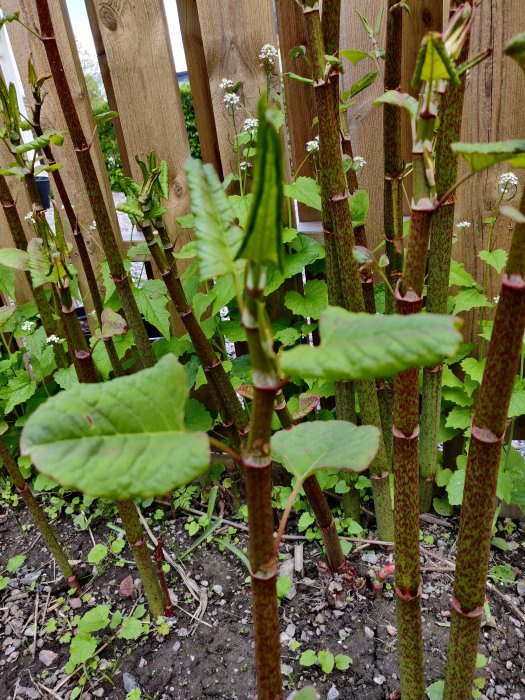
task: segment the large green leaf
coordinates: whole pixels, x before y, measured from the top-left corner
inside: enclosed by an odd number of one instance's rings
[[[165,338],[169,339],[170,335],[170,312],[166,307],[168,302],[168,298],[165,286],[161,280],[148,280],[139,288],[133,287],[134,294],[139,310],[146,320],[158,329]]]
[[[29,271],[29,265],[28,252],[20,250],[16,248],[2,248],[0,251],[0,263],[6,267],[23,271]]]
[[[299,176],[293,183],[284,185],[284,195],[315,209],[321,211],[321,199],[319,186],[315,179],[309,177]]]
[[[31,415],[24,429],[21,440],[22,453],[30,456],[38,470],[50,476],[66,487],[79,490],[91,496],[118,499],[145,498],[164,493],[191,481],[207,469],[209,460],[209,448],[206,433],[185,433],[184,412],[189,392],[185,370],[172,355],[165,355],[154,368],[97,385],[79,384],[50,398]]]
[[[407,109],[412,119],[416,118],[418,106],[418,101],[412,96],[406,93],[402,93],[396,90],[390,90],[374,100],[373,105],[387,104]]]
[[[304,295],[294,290],[288,291],[285,296],[285,306],[289,309],[296,315],[318,319],[322,311],[325,310],[328,304],[328,294],[326,282],[322,280],[313,279],[306,282],[304,289]]]
[[[375,426],[356,426],[346,421],[335,420],[333,421],[318,421],[302,423],[288,430],[281,430],[272,437],[272,457],[282,464],[292,475],[302,480],[314,472],[326,468],[336,468],[359,472],[365,470],[375,457],[378,448],[380,433]]]
[[[321,314],[320,324],[321,342],[319,346],[298,346],[281,354],[281,366],[286,373],[307,377],[342,380],[370,379],[393,375],[410,367],[433,366],[457,351],[461,342],[460,321],[452,317],[429,314],[375,316],[363,313],[355,314],[338,307],[330,307]]]
[[[505,161],[509,161],[511,165],[517,168],[525,168],[525,140],[509,140],[505,141],[483,144],[458,142],[451,144],[452,150],[462,156],[467,163],[471,173],[477,173],[495,164]]]
[[[253,199],[248,218],[245,237],[237,256],[257,264],[273,262],[283,268],[282,223],[281,213],[283,192],[280,136],[274,125],[275,118],[278,113],[275,108],[268,106],[264,97],[259,101],[258,114],[259,124],[257,138],[257,152],[253,188]]]
[[[211,164],[202,165],[202,161],[191,159],[186,162],[185,169],[192,202],[193,220],[197,242],[197,250],[201,282],[206,280],[229,273],[235,274],[234,259],[242,237],[242,231],[234,224],[235,214],[218,176]]]

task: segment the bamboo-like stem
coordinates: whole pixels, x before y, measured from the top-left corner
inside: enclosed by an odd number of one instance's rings
[[[325,52],[318,3],[309,8],[303,1],[303,10],[306,21],[313,75],[315,80],[314,89],[318,115],[320,144],[320,178],[324,234],[327,260],[327,274],[329,302],[355,312],[361,312],[365,309],[358,268],[352,253],[355,242],[348,199],[349,194],[342,161],[339,127],[333,107],[330,80],[325,78]],[[371,466],[375,510],[380,538],[388,540],[393,538],[393,517],[390,498],[389,467],[383,440],[381,440],[379,451]],[[363,423],[374,425],[381,429],[381,416],[374,382],[355,382]]]
[[[176,261],[172,253],[172,246],[164,226],[159,226],[158,231],[163,230],[163,249],[161,249],[154,235],[152,225],[145,219],[141,224],[141,228],[156,266],[180,317],[189,335],[200,362],[209,381],[209,385],[215,398],[221,416],[226,427],[234,426],[237,436],[234,440],[234,444],[239,445],[239,436],[243,437],[247,431],[248,419],[238,399],[235,391],[211,343],[202,330],[187,299],[177,271]]]
[[[507,415],[516,374],[518,370],[525,326],[525,224],[517,223],[513,234],[506,271],[504,275],[482,382],[478,392],[472,424],[471,438],[467,463],[456,560],[456,570],[454,582],[449,650],[445,681],[444,700],[467,700],[471,694],[485,594],[500,456],[507,422]],[[525,216],[525,193],[520,202],[520,212]]]
[[[136,507],[133,501],[116,501],[124,529],[142,582],[152,616],[159,617],[164,613],[165,605],[162,591],[154,565],[148,549]]]
[[[156,359],[133,294],[132,288],[117,245],[116,238],[90,152],[90,145],[84,134],[63,66],[55,36],[48,0],[43,0],[37,4],[41,36],[60,101],[61,106],[80,167],[101,242],[128,324],[133,334],[139,355],[145,367],[154,366]]]
[[[27,507],[37,527],[69,587],[74,588],[80,595],[81,587],[65,552],[59,542],[54,530],[50,524],[35,498],[27,482],[24,478],[6,443],[0,438],[0,456],[9,476]]]
[[[245,303],[242,313],[242,321],[245,328],[253,370],[254,395],[248,440],[242,454],[245,471],[249,534],[249,553],[253,608],[258,700],[280,700],[283,696],[280,666],[280,641],[276,586],[277,572],[277,559],[274,551],[271,468],[271,426],[276,394],[282,387],[276,364],[265,351],[260,333],[259,320],[265,312],[260,299],[262,292],[258,278],[259,273],[250,262],[246,286]]]
[[[437,461],[437,441],[441,401],[442,366],[425,369],[423,376],[420,446],[420,512],[428,512],[432,507]],[[443,205],[439,207],[433,218],[428,259],[428,270],[426,308],[428,312],[446,314],[447,306],[454,226],[455,196],[451,196]],[[451,149],[451,143],[460,140],[466,79],[463,75],[460,86],[449,86],[444,95],[440,111],[441,122],[436,143],[436,187],[438,200],[453,187],[457,180],[458,168],[458,159]],[[467,37],[460,58],[460,63],[467,59],[469,51],[469,37]],[[451,6],[451,14],[457,8]]]
[[[387,274],[391,285],[394,289],[402,272],[403,258],[403,228],[402,179],[404,168],[401,144],[402,131],[400,109],[394,105],[384,104],[383,118],[384,167],[385,171],[384,198],[384,233],[386,248],[386,254],[389,260]],[[399,5],[398,0],[388,0],[384,79],[384,91],[400,90],[402,61],[402,32],[403,10]],[[394,309],[394,299],[387,293],[385,299],[385,313],[392,313]]]
[[[15,246],[21,250],[26,251],[28,243],[26,235],[15,204],[4,176],[0,174],[0,199],[2,206]],[[57,334],[57,329],[52,310],[45,293],[44,289],[41,287],[34,288],[30,273],[26,271],[25,275],[33,295],[40,319],[48,337]],[[52,347],[58,368],[65,368],[70,364],[62,346],[57,344]]]
[[[313,474],[304,480],[302,487],[314,514],[321,533],[325,549],[328,567],[334,573],[342,571],[345,567],[346,559],[344,554],[331,510],[325,495],[319,484],[316,476]],[[290,429],[296,424],[287,406],[285,398],[281,390],[276,395],[277,402],[275,409],[281,425],[285,429]]]

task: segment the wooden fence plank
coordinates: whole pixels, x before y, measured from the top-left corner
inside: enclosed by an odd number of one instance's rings
[[[304,162],[307,154],[306,143],[314,138],[317,133],[317,128],[312,125],[313,120],[316,115],[315,100],[312,87],[292,79],[285,77],[285,102],[290,143],[292,169],[294,173],[301,167],[299,175],[314,177],[314,170],[310,160]],[[277,23],[279,34],[279,45],[283,70],[298,73],[306,77],[310,77],[309,67],[305,60],[290,58],[289,51],[294,47],[307,44],[307,32],[301,8],[295,3],[288,0],[276,0],[276,7]],[[320,221],[320,212],[300,204],[299,209],[299,216],[301,221]]]
[[[222,167],[209,82],[205,77],[207,73],[207,68],[197,3],[193,0],[177,0],[178,15],[185,53],[200,144],[203,161],[210,163],[214,166],[220,177],[222,177]]]
[[[59,49],[85,133],[94,135],[91,152],[107,204],[115,226],[115,230],[119,230],[110,187],[98,138],[95,133],[95,124],[66,6],[64,0],[53,0],[50,4]],[[93,220],[93,216],[76,156],[67,135],[63,146],[54,148],[56,160],[63,164],[62,173],[72,201],[75,207],[79,221],[83,228],[87,246],[96,270],[104,257],[96,231],[89,230],[89,226]],[[27,81],[27,63],[30,50],[38,76],[51,73],[41,41],[18,24],[14,23],[9,26],[8,32],[27,98],[30,93]],[[49,80],[46,84],[48,93],[42,111],[42,125],[44,129],[51,128],[67,131],[66,125],[53,83]],[[5,12],[20,10],[23,18],[31,26],[38,26],[37,12],[35,3],[28,0],[3,0],[2,7]],[[81,290],[84,295],[87,291],[87,287],[78,255],[74,252],[72,256],[78,270]],[[89,295],[86,299],[86,308],[91,309]]]
[[[259,95],[266,87],[265,75],[259,64],[258,55],[261,47],[267,43],[276,45],[273,8],[273,3],[268,1],[254,0],[196,0],[199,15],[218,138],[224,176],[236,169],[236,158],[232,151],[233,133],[231,121],[223,101],[223,93],[218,84],[224,78],[243,82],[241,93],[246,110],[255,117]],[[242,125],[248,113],[237,109],[238,128],[242,129]]]

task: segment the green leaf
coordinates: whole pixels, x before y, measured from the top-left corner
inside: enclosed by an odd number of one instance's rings
[[[79,621],[78,626],[78,632],[89,633],[108,627],[110,621],[109,614],[111,609],[106,605],[98,605],[85,613]]]
[[[490,569],[488,573],[488,577],[493,579],[497,583],[512,583],[516,578],[516,574],[514,570],[509,566],[505,565],[497,566]]]
[[[87,632],[78,632],[73,638],[70,645],[70,657],[67,665],[66,666],[66,672],[70,673],[78,666],[86,662],[94,653],[98,643],[97,639]]]
[[[171,354],[161,358],[155,367],[101,384],[94,385],[80,384],[49,399],[31,415],[22,433],[21,454],[29,455],[38,470],[51,476],[68,488],[79,490],[91,496],[118,499],[145,498],[164,493],[191,481],[207,469],[209,458],[208,438],[204,433],[185,433],[184,428],[184,407],[189,394],[185,370]]]
[[[275,263],[282,269],[283,265],[282,256],[283,252],[282,239],[282,218],[281,214],[283,190],[282,175],[282,163],[280,137],[274,126],[273,121],[276,110],[266,105],[266,100],[263,96],[259,101],[258,114],[257,153],[253,185],[253,199],[246,227],[246,233],[237,257],[247,259],[256,264]]]
[[[74,365],[69,366],[71,367],[66,368],[62,368],[56,371],[54,375],[54,379],[57,384],[63,389],[67,389],[73,386],[78,383],[78,379]]]
[[[278,576],[276,583],[276,589],[277,595],[279,599],[284,597],[290,592],[291,588],[291,580],[290,576],[286,575]]]
[[[338,670],[342,671],[346,671],[353,662],[351,657],[347,655],[343,654],[337,654],[335,657],[335,665]]]
[[[499,275],[505,267],[507,261],[508,255],[507,251],[500,249],[496,249],[492,251],[483,250],[478,253],[478,257],[496,270]]]
[[[29,271],[29,257],[27,252],[14,248],[2,248],[0,251],[0,264],[11,269],[25,271]]]
[[[497,537],[493,537],[491,541],[491,546],[496,548],[500,550],[501,551],[512,551],[512,547],[502,538]]]
[[[299,664],[304,667],[310,667],[318,662],[318,658],[316,653],[311,649],[306,649],[301,655],[299,660]]]
[[[444,680],[439,680],[426,688],[426,693],[429,699],[430,700],[443,700],[444,686]]]
[[[314,85],[314,81],[312,79],[301,76],[293,72],[288,71],[283,73],[284,76],[297,81],[300,82],[305,83],[312,86]]]
[[[487,665],[487,657],[482,654],[478,653],[476,657],[476,661],[475,666],[477,669],[481,669],[486,667]]]
[[[357,65],[361,61],[367,58],[372,58],[371,53],[358,50],[340,50],[339,53],[339,57],[348,59],[353,65]]]
[[[185,169],[192,203],[193,221],[197,242],[197,253],[199,261],[199,269],[201,282],[229,273],[235,274],[236,270],[234,260],[242,238],[242,231],[234,223],[235,215],[230,202],[212,165],[208,164],[203,165],[201,161],[192,159],[186,162]]]
[[[333,671],[335,664],[335,659],[333,654],[329,651],[322,651],[324,650],[318,652],[318,660],[322,670],[325,674],[329,674]]]
[[[368,379],[391,376],[410,367],[433,366],[441,362],[443,358],[456,353],[461,341],[458,319],[431,314],[375,316],[363,313],[354,314],[338,307],[328,307],[321,315],[320,322],[321,344],[316,347],[306,345],[293,348],[281,354],[281,367],[286,374],[337,380]]]
[[[476,280],[464,269],[464,264],[452,259],[451,264],[449,282],[449,286],[456,285],[462,287],[478,287]]]
[[[378,74],[377,70],[370,72],[366,74],[352,85],[350,89],[349,97],[351,98],[355,96],[363,91],[368,87],[373,84]]]
[[[504,48],[504,53],[514,59],[525,72],[525,33],[522,32],[516,35],[509,40]]]
[[[514,388],[511,399],[508,411],[508,417],[513,418],[517,416],[525,415],[525,390],[520,388]]]
[[[424,38],[420,53],[412,81],[412,87],[417,88],[423,80],[430,83],[442,80],[450,80],[455,85],[459,84],[459,80],[453,64],[442,42],[440,35],[428,34]]]
[[[27,558],[23,555],[17,555],[12,557],[8,560],[6,568],[9,573],[13,573],[17,571],[24,563]]]
[[[485,359],[481,360],[478,360],[474,358],[466,358],[460,363],[462,368],[471,379],[480,384],[482,380],[486,362]]]
[[[319,696],[315,688],[310,686],[302,688],[294,697],[294,700],[319,700]]]
[[[368,192],[363,189],[359,189],[354,194],[349,197],[349,203],[351,214],[353,228],[364,225],[368,216],[369,208],[369,199]]]
[[[396,90],[390,90],[374,100],[373,105],[387,104],[403,108],[407,110],[412,118],[415,119],[417,114],[418,106],[418,100],[407,93],[402,93]]]
[[[47,130],[41,135],[28,142],[21,143],[14,149],[17,154],[23,154],[33,150],[37,151],[53,143],[57,145],[62,145],[64,140],[63,134],[59,131]]]
[[[506,141],[485,144],[465,143],[457,142],[450,145],[454,152],[460,154],[466,161],[471,173],[477,173],[497,163],[505,161],[509,161],[511,165],[517,168],[521,168],[525,167],[525,140],[510,140]]]
[[[213,421],[210,414],[200,401],[192,398],[186,402],[185,417],[185,429],[192,432],[207,432],[211,430],[213,426]]]
[[[293,183],[284,185],[283,190],[285,196],[295,200],[317,210],[321,211],[321,199],[319,186],[316,180],[310,177],[300,176]]]
[[[455,406],[450,412],[446,421],[446,427],[464,430],[469,429],[471,422],[471,411],[468,407]]]
[[[272,437],[272,457],[282,464],[288,471],[299,479],[303,479],[316,471],[326,468],[335,468],[359,472],[365,470],[375,457],[379,443],[379,431],[373,426],[356,426],[346,421],[336,420],[332,421],[318,421],[302,423],[288,430],[281,430]]]
[[[25,402],[34,395],[37,387],[36,382],[32,380],[28,372],[24,370],[18,370],[13,378],[10,379],[6,387],[0,389],[0,398],[6,400],[6,404],[4,410],[5,414],[9,414],[16,406]]]
[[[433,500],[433,505],[434,509],[438,515],[445,517],[451,516],[453,511],[452,507],[446,498],[441,498],[435,497]]]
[[[461,505],[463,495],[466,470],[459,470],[454,472],[450,478],[446,487],[450,505],[452,506]]]
[[[453,304],[452,311],[453,314],[458,314],[462,312],[468,311],[474,308],[491,307],[492,303],[480,292],[473,288],[462,288],[457,295],[453,296],[450,298]]]
[[[109,122],[113,120],[118,117],[118,112],[114,111],[109,111],[101,113],[94,115],[96,125],[99,127],[105,123]]]
[[[118,637],[123,639],[130,640],[135,640],[139,638],[144,631],[144,624],[139,620],[134,617],[129,617],[123,620],[122,626],[118,634]]]
[[[133,287],[133,292],[140,312],[148,322],[155,326],[165,338],[170,339],[170,312],[166,307],[168,302],[168,298],[165,286],[161,280],[149,280],[139,288]]]
[[[102,311],[101,319],[102,323],[102,328],[96,332],[96,337],[103,339],[108,339],[118,335],[121,335],[127,332],[128,328],[127,324],[123,317],[111,309],[107,308]]]
[[[327,308],[328,302],[328,293],[326,281],[314,279],[306,282],[304,289],[304,295],[294,290],[288,291],[285,296],[284,305],[296,315],[318,319],[323,311]]]
[[[301,515],[297,524],[297,528],[299,532],[303,532],[309,528],[315,521],[315,516],[305,510]]]
[[[104,545],[100,543],[94,545],[88,554],[88,562],[97,566],[104,560],[108,553],[108,548]]]

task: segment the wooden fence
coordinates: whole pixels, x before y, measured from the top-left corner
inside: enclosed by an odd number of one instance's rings
[[[177,78],[162,0],[85,0],[110,106],[118,112],[117,134],[126,171],[135,176],[139,173],[133,157],[153,150],[169,163],[171,194],[167,222],[182,246],[189,232],[178,229],[175,219],[190,208],[182,166],[189,153]],[[223,77],[243,82],[242,95],[246,109],[254,114],[257,100],[266,82],[257,54],[264,43],[279,45],[283,69],[306,74],[307,66],[288,57],[290,48],[307,42],[302,14],[294,0],[167,0],[177,4],[203,156],[224,176],[233,170],[232,132],[218,84]],[[521,106],[525,92],[523,79],[514,63],[501,57],[504,41],[524,27],[523,0],[485,0],[480,6],[472,41],[473,54],[493,46],[493,56],[473,71],[467,82],[463,141],[485,141],[524,137]],[[367,160],[359,183],[370,191],[371,207],[368,227],[372,245],[380,242],[382,233],[382,111],[371,102],[382,90],[381,79],[358,97],[358,104],[347,113],[354,152]],[[479,271],[478,251],[486,246],[484,220],[497,199],[497,179],[504,166],[474,178],[459,193],[458,218],[472,221],[472,226],[461,238],[454,252],[474,275]],[[306,142],[315,136],[313,90],[308,86],[284,77],[284,101],[287,111],[287,156],[292,174],[306,156]],[[93,117],[64,0],[50,2],[60,50],[87,133],[94,131]],[[407,89],[420,39],[427,30],[440,30],[448,12],[448,0],[411,0],[412,13],[405,16],[403,89]],[[372,19],[383,4],[377,0],[344,0],[340,47],[370,50],[370,43],[356,14],[356,9]],[[10,25],[8,31],[23,81],[30,50],[39,74],[49,73],[40,41],[18,25]],[[93,220],[72,146],[67,139],[59,154],[80,219],[86,224]],[[65,128],[58,100],[51,84],[43,112],[45,127]],[[18,9],[30,25],[36,24],[36,0],[0,0],[4,13]],[[349,66],[341,81],[344,90],[373,66]],[[111,195],[99,146],[95,142],[94,155],[108,202]],[[502,220],[495,232],[498,248],[508,245],[510,227]],[[314,228],[318,213],[301,206],[300,219],[305,227]],[[5,220],[0,220],[0,245],[10,245]],[[101,260],[95,234],[91,250],[96,261]],[[405,158],[410,161],[408,134],[405,140]],[[21,215],[28,211],[20,196]],[[300,174],[310,174],[308,162]],[[385,43],[382,34],[378,39],[379,47]]]

